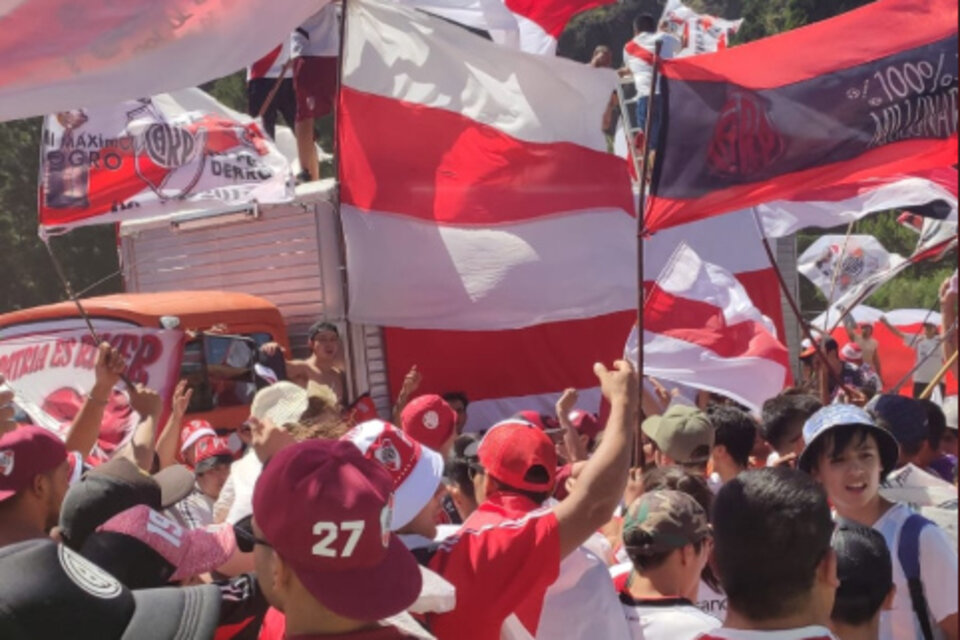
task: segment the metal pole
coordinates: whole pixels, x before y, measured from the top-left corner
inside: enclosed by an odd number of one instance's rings
[[[644,331],[643,313],[644,299],[644,274],[643,245],[645,210],[649,168],[648,156],[650,145],[650,128],[656,103],[654,99],[659,73],[659,66],[662,41],[658,40],[655,45],[649,94],[644,126],[644,142],[641,155],[642,171],[638,177],[640,181],[638,198],[637,223],[637,315],[638,337],[638,372],[639,396],[642,406],[644,367],[643,339]],[[644,467],[646,463],[642,440],[642,433],[639,429],[635,442],[635,466]],[[639,415],[642,422],[643,413],[641,408]],[[628,144],[634,145],[631,139]]]
[[[848,225],[844,241],[841,250],[840,255],[834,267],[827,302],[827,307],[824,322],[825,327],[829,327],[829,316],[831,308],[833,304],[833,299],[835,291],[836,282],[845,256],[848,243],[856,221],[854,218]]]

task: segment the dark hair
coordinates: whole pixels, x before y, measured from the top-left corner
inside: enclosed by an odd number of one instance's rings
[[[870,528],[862,527],[840,527],[834,533],[831,544],[837,556],[837,573],[840,582],[831,616],[834,621],[853,626],[865,624],[874,618],[893,586],[892,565],[890,551],[882,534]]]
[[[637,33],[654,32],[656,29],[656,22],[653,16],[647,13],[639,14],[634,18],[633,23],[634,32]]]
[[[643,473],[643,487],[644,493],[658,490],[673,490],[680,491],[689,495],[697,502],[709,517],[712,512],[714,496],[704,477],[689,472],[678,466],[667,466],[654,468]],[[709,564],[704,567],[700,578],[715,591],[721,591],[720,583]],[[653,568],[647,564],[647,568]]]
[[[465,434],[457,437],[454,441],[452,458],[446,463],[444,475],[449,482],[456,485],[460,491],[472,500],[476,500],[471,474],[471,466],[479,465],[477,457],[465,455],[465,449],[476,441],[475,437],[469,434]]]
[[[879,442],[869,426],[857,424],[847,424],[834,427],[820,437],[816,438],[806,449],[804,456],[809,456],[812,468],[816,468],[820,458],[824,454],[832,458],[840,455],[849,445],[860,446],[865,442],[868,436],[872,437],[879,447]],[[886,477],[886,473],[881,471],[881,483]],[[882,426],[879,421],[877,425]]]
[[[838,352],[839,348],[838,343],[834,338],[826,338],[823,342],[824,353]]]
[[[926,412],[927,418],[928,440],[931,450],[936,451],[939,449],[944,434],[947,428],[945,415],[940,406],[928,399],[920,399],[919,401]]]
[[[794,612],[804,605],[814,583],[817,567],[829,550],[833,524],[826,495],[821,487],[803,472],[780,467],[743,472],[720,488],[714,503],[713,523],[715,547],[714,560],[730,607],[749,619],[759,621],[772,619]]]
[[[444,400],[448,402],[453,401],[458,401],[462,404],[465,409],[469,406],[469,401],[467,396],[465,392],[459,391],[452,391],[441,394],[441,396]]]
[[[784,441],[792,427],[799,422],[802,430],[802,424],[821,408],[822,404],[815,396],[811,395],[800,389],[793,388],[785,390],[776,396],[765,401],[762,406],[761,419],[761,436],[773,447],[778,450],[784,445]]]
[[[708,417],[715,430],[715,440],[714,447],[722,445],[737,464],[743,467],[747,467],[749,462],[749,456],[753,449],[757,431],[756,421],[746,411],[730,406],[717,406],[708,412]]]
[[[623,539],[624,547],[627,551],[628,556],[636,570],[640,572],[649,571],[657,568],[664,564],[674,550],[653,554],[644,554],[637,552],[636,548],[643,543],[638,538],[646,534],[638,529],[627,532]],[[703,539],[693,543],[695,553],[700,553],[703,546]]]
[[[308,340],[313,341],[316,335],[322,331],[329,331],[339,336],[339,329],[332,323],[324,321],[314,323],[309,329],[308,334]]]

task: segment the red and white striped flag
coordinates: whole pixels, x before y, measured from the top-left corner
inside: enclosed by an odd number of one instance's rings
[[[722,394],[758,411],[764,400],[775,395],[784,387],[789,375],[789,354],[785,346],[777,339],[773,323],[758,310],[742,286],[729,271],[703,260],[687,244],[680,244],[644,302],[644,374]],[[627,340],[626,355],[636,364],[639,346],[636,326]]]
[[[364,0],[348,3],[339,117],[341,208],[350,277],[350,315],[354,322],[409,328],[486,330],[519,328],[547,322],[591,317],[631,307],[636,296],[636,274],[611,265],[630,264],[636,252],[634,202],[625,163],[606,151],[600,120],[616,80],[615,73],[562,59],[518,53],[480,38],[465,36],[461,29],[444,21],[392,3]]]

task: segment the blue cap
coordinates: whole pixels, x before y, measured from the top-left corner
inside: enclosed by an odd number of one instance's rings
[[[804,449],[798,460],[798,468],[808,473],[813,463],[812,457],[809,452],[814,441],[833,428],[848,425],[861,425],[868,428],[875,436],[879,449],[884,476],[894,469],[899,456],[899,449],[897,441],[889,431],[877,425],[872,416],[862,408],[848,404],[831,404],[821,408],[806,421],[803,428]]]
[[[898,443],[905,445],[915,445],[921,443],[928,438],[929,434],[926,411],[921,403],[911,398],[905,396],[889,394],[885,394],[875,397],[868,406],[886,423]]]

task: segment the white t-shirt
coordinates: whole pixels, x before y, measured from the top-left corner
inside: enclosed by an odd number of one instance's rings
[[[936,639],[944,637],[935,623],[958,611],[958,561],[957,550],[943,531],[935,526],[928,525],[922,530],[919,541],[921,578],[928,607],[934,619],[931,625]],[[905,521],[912,513],[905,504],[897,504],[886,512],[872,527],[883,535],[893,558],[893,577],[896,590],[892,610],[881,612],[879,640],[899,640],[922,639],[922,634],[914,613],[904,572],[898,560],[898,548],[901,530]]]
[[[319,11],[309,18],[294,31],[291,37],[291,57],[311,56],[316,57],[335,57],[339,55],[340,28],[340,19],[341,7],[339,3],[333,2],[326,5]]]
[[[698,589],[696,607],[723,623],[727,614],[727,598],[725,594],[714,591],[711,587],[701,580]],[[625,580],[625,576],[632,570],[632,563],[628,560],[609,568],[610,575],[616,585],[622,585]]]
[[[663,32],[656,32],[652,33],[642,33],[633,38],[624,51],[624,61],[632,73],[637,90],[639,96],[649,96],[650,83],[652,78],[653,68],[651,63],[657,40],[663,40],[660,55],[661,59],[673,58],[681,47],[680,41],[674,35]],[[631,53],[631,49],[636,51],[634,44],[645,50],[646,54],[641,52]],[[656,92],[659,93],[659,81]]]
[[[232,487],[232,501],[227,507],[228,511],[224,521],[234,524],[245,517],[252,514],[252,498],[255,485],[262,469],[262,464],[251,448],[238,460],[232,463],[229,477],[226,483]],[[224,491],[220,491],[222,499]]]
[[[940,350],[940,344],[937,338],[929,339],[925,337],[920,337],[912,346],[916,353],[915,366],[922,361],[924,362],[916,370],[913,375],[913,381],[916,383],[928,383],[933,380],[942,365],[941,359],[936,352]],[[914,338],[909,337],[904,341],[910,347]]]
[[[687,600],[680,598],[675,598],[656,600],[634,600],[625,594],[621,594],[621,605],[633,640],[693,640],[702,634],[719,628],[721,624],[719,620],[703,612]]]

